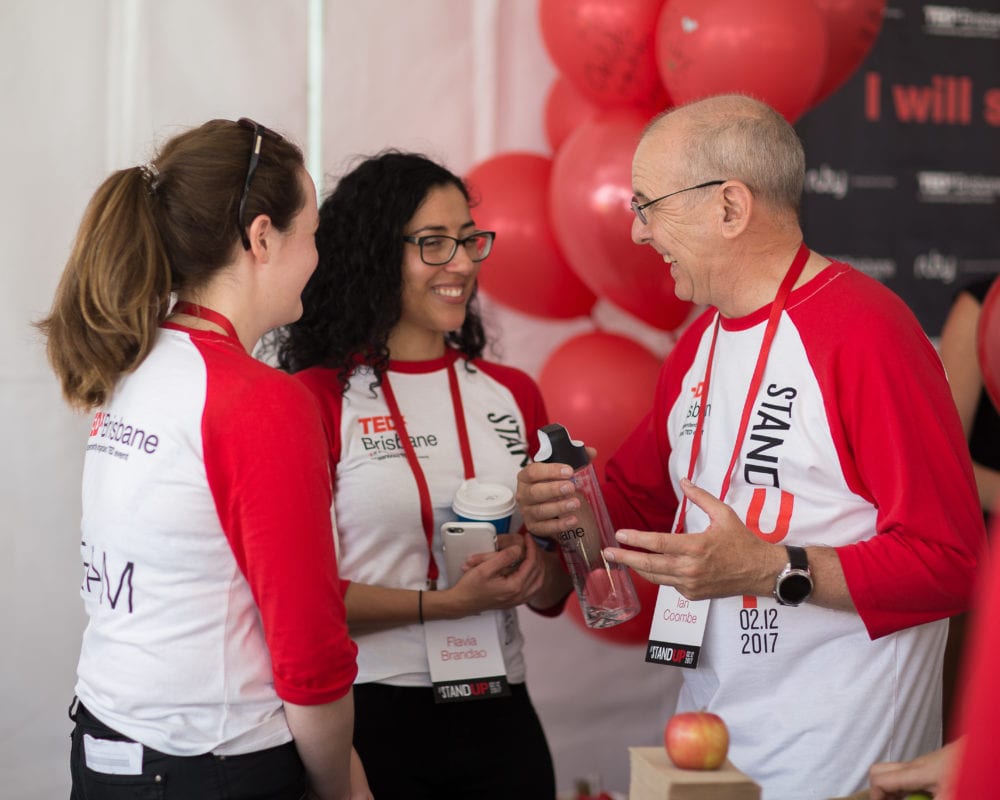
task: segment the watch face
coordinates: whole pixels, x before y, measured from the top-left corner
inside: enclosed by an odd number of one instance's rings
[[[782,600],[788,604],[800,604],[811,594],[812,588],[812,582],[810,578],[804,575],[792,573],[783,577],[778,588],[778,592]]]

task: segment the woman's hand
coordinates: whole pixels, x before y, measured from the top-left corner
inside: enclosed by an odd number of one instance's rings
[[[537,544],[529,537],[518,534],[505,534],[498,536],[498,552],[471,555],[463,566],[463,574],[454,585],[445,591],[464,612],[463,616],[487,610],[511,608],[525,603],[542,588],[545,576],[545,566],[540,556]]]

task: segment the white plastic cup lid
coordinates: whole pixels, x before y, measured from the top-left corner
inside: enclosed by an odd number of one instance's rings
[[[474,478],[463,481],[456,492],[452,506],[455,513],[467,519],[489,521],[505,518],[512,514],[516,506],[513,491],[506,486],[493,483],[482,482]]]

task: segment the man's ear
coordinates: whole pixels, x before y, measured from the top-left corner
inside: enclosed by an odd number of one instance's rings
[[[251,250],[257,259],[264,262],[268,261],[271,254],[271,248],[269,238],[273,229],[273,225],[269,217],[263,213],[254,218],[254,219],[249,227],[248,236],[251,246]]]
[[[734,180],[727,183],[723,188],[723,215],[722,224],[724,236],[734,237],[739,235],[748,227],[754,204],[754,198],[752,192],[743,182]]]

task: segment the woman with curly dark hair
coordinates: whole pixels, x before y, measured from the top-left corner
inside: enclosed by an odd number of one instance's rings
[[[322,203],[317,239],[320,261],[303,294],[304,315],[280,334],[277,351],[279,365],[296,374],[316,396],[325,419],[335,491],[335,518],[349,627],[359,648],[354,741],[376,797],[437,798],[462,797],[552,800],[555,795],[553,769],[546,739],[525,687],[525,667],[515,607],[524,604],[545,615],[559,614],[572,585],[557,553],[545,550],[524,532],[517,513],[497,552],[470,556],[457,576],[445,574],[440,526],[455,520],[451,502],[463,480],[474,478],[514,490],[517,472],[528,460],[529,436],[547,420],[539,389],[526,374],[481,358],[486,339],[475,301],[477,274],[493,245],[494,233],[476,228],[462,179],[419,154],[388,151],[360,162]]]

